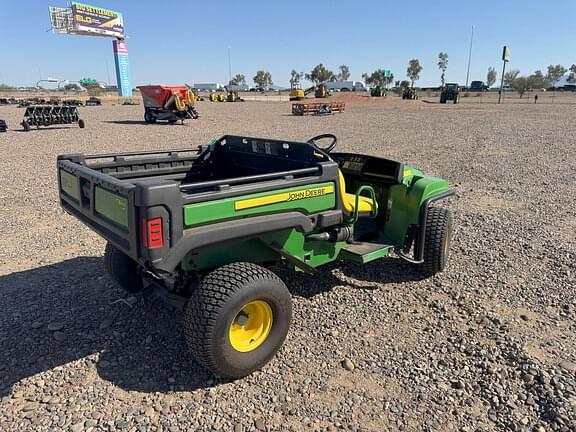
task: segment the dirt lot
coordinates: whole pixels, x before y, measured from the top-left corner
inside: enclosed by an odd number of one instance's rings
[[[576,139],[573,104],[473,104],[447,105],[414,103],[348,108],[344,115],[292,118],[289,103],[199,104],[201,118],[184,126],[144,125],[142,106],[107,106],[80,109],[87,129],[68,126],[26,133],[18,131],[23,109],[0,107],[0,115],[12,130],[0,135],[0,199],[2,247],[0,253],[0,425],[1,431],[52,430],[88,431],[115,430],[330,431],[576,431],[576,204],[575,197]],[[449,179],[457,194],[448,204],[457,220],[448,270],[432,279],[421,279],[409,265],[393,258],[361,267],[346,263],[330,266],[312,278],[277,269],[294,295],[294,321],[286,343],[275,359],[261,371],[237,382],[225,382],[201,369],[188,355],[181,329],[181,317],[133,296],[127,302],[102,269],[103,240],[58,208],[54,158],[60,153],[83,152],[90,153],[195,146],[223,133],[303,139],[327,131],[340,137],[340,149],[381,155],[418,166],[429,173]],[[355,365],[352,371],[341,366],[346,358]]]

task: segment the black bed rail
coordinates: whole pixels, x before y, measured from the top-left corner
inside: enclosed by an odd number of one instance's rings
[[[320,167],[312,167],[278,172],[231,178],[207,181],[190,184],[180,185],[180,190],[183,192],[190,192],[197,189],[204,189],[217,186],[229,186],[238,184],[269,180],[284,178],[294,178],[309,175],[320,175],[321,171]]]
[[[155,150],[131,152],[121,152],[97,154],[93,155],[75,154],[58,155],[58,160],[67,160],[87,166],[87,162],[92,162],[96,160],[112,159],[109,163],[90,164],[90,168],[98,168],[109,165],[112,166],[119,163],[125,163],[136,164],[148,161],[154,161],[158,160],[157,156],[165,155],[161,160],[182,160],[193,159],[202,154],[207,150],[207,146],[198,146],[194,148],[187,148],[164,150]],[[195,156],[182,157],[182,153],[196,153]],[[140,159],[135,159],[139,156],[145,156]]]

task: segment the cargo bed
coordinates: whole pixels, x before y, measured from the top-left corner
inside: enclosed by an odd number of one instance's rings
[[[172,271],[182,257],[179,252],[172,258],[171,254],[192,227],[196,214],[203,212],[202,203],[217,201],[225,204],[228,198],[274,191],[288,193],[308,185],[336,184],[338,165],[310,146],[300,143],[235,136],[224,136],[208,145],[187,149],[116,153],[96,155],[71,154],[58,157],[58,172],[60,188],[60,201],[63,208],[96,231],[133,259],[147,266],[162,271]],[[160,233],[163,241],[161,246],[150,248],[149,227],[145,223],[160,219],[163,224],[152,228]],[[286,224],[306,223],[293,219],[288,213]],[[252,216],[253,230],[258,231],[258,221]],[[215,221],[225,222],[227,218],[213,217]],[[242,229],[241,224],[236,223],[231,229]],[[217,211],[212,209],[204,206],[204,211]],[[200,245],[210,241],[208,237]]]

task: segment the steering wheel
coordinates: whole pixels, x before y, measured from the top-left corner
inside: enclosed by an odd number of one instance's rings
[[[316,148],[326,153],[330,153],[336,146],[337,142],[337,138],[335,135],[327,133],[329,134],[321,134],[310,138],[307,142]],[[318,141],[322,141],[323,140],[332,140],[327,145],[323,147],[319,145]]]

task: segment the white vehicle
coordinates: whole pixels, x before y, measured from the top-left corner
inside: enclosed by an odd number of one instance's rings
[[[222,90],[225,88],[222,84],[216,83],[194,83],[193,88],[198,91],[205,91],[212,92],[220,90]]]
[[[366,88],[364,84],[365,83],[353,81],[330,81],[325,83],[327,87],[330,91],[338,91],[342,92],[349,91],[366,91]]]

